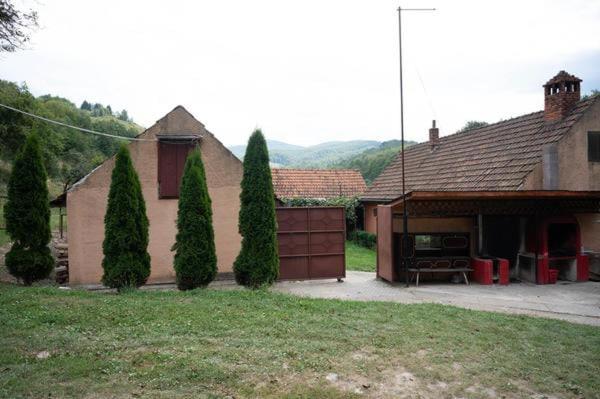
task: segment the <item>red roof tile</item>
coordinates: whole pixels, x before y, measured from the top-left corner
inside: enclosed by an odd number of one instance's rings
[[[441,137],[433,150],[428,142],[422,143],[408,147],[405,154],[406,174],[406,192],[415,191],[476,191],[519,190],[524,180],[541,158],[542,145],[559,141],[579,119],[582,114],[599,98],[593,97],[579,102],[568,116],[556,122],[545,122],[543,111],[529,114],[503,121],[480,128]],[[362,200],[390,201],[401,196],[401,158],[399,153],[396,157],[362,196]]]
[[[287,198],[313,198],[326,199],[340,197],[349,197],[358,196],[365,192],[366,188],[366,184],[360,172],[356,170],[336,169],[293,169],[273,168],[272,172],[273,184],[276,197],[280,199]]]

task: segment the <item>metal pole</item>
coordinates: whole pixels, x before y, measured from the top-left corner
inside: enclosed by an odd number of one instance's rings
[[[400,88],[400,117],[401,139],[401,146],[402,186],[403,210],[403,218],[402,249],[402,262],[405,273],[405,282],[407,287],[409,286],[408,263],[408,259],[407,255],[408,251],[408,217],[405,184],[405,157],[404,152],[405,148],[404,133],[404,116],[403,107],[404,103],[403,96],[403,84],[402,51],[402,33],[401,16],[403,9],[398,6],[399,36],[399,66]],[[436,9],[422,8],[414,8],[410,9],[404,9],[404,11],[433,11]]]
[[[400,6],[398,9],[399,33],[399,66],[400,88],[400,117],[401,139],[401,146],[402,186],[403,210],[403,221],[402,246],[402,263],[405,273],[405,281],[407,288],[409,285],[408,264],[407,260],[408,246],[408,239],[407,235],[408,231],[408,219],[406,198],[405,185],[405,156],[404,151],[405,147],[404,134],[404,118],[403,107],[404,103],[403,96],[403,83],[402,50],[402,29],[401,20],[402,10]]]

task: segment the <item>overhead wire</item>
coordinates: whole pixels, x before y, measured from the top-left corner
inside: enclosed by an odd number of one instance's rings
[[[149,139],[134,137],[130,137],[122,136],[101,132],[96,131],[84,128],[57,121],[22,110],[0,103],[0,107],[14,111],[31,117],[37,119],[60,126],[69,128],[77,130],[83,132],[96,135],[112,138],[134,141],[156,142],[158,139]]]
[[[427,91],[424,83],[418,68],[415,63],[415,70],[416,72],[422,87],[424,94],[434,118],[435,119],[437,119],[436,114],[436,112],[430,97]]]

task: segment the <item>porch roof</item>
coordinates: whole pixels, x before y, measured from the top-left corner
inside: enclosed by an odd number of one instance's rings
[[[402,206],[406,199],[408,216],[432,216],[436,217],[451,216],[468,216],[480,214],[498,214],[519,215],[581,213],[600,213],[600,191],[534,190],[530,191],[446,191],[442,192],[426,191],[413,191],[390,202],[387,206],[394,207]]]

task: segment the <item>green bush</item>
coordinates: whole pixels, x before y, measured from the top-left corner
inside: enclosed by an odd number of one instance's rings
[[[360,202],[357,197],[337,197],[335,198],[325,199],[303,198],[285,198],[279,199],[283,202],[284,206],[293,207],[325,206],[337,206],[345,208],[346,228],[348,235],[356,229],[357,219],[357,210],[360,205]]]
[[[172,249],[176,251],[174,262],[177,285],[180,290],[187,290],[208,285],[215,277],[217,273],[217,260],[215,248],[212,220],[211,200],[207,188],[204,168],[199,149],[195,149],[187,158],[182,179],[178,209],[176,242]]]
[[[107,209],[105,217],[105,235],[103,245],[104,258],[102,264],[104,271],[102,281],[105,286],[120,289],[139,287],[145,283],[150,273],[150,257],[147,251],[148,241],[148,222],[144,200],[139,179],[132,162],[128,148],[123,144],[116,155],[115,164],[112,174]]]
[[[267,147],[265,140],[260,130],[256,130],[251,136],[248,143],[243,163],[243,177],[241,185],[239,223],[239,231],[242,236],[242,248],[234,264],[234,272],[236,281],[240,284],[254,288],[271,283],[277,279],[279,270],[279,264],[276,234],[277,226],[276,222],[274,193]]]
[[[5,258],[5,263],[8,270],[13,276],[23,281],[24,285],[30,285],[35,281],[48,277],[54,266],[54,261],[48,246],[51,237],[50,222],[50,213],[47,183],[47,175],[44,167],[40,143],[37,133],[33,132],[28,137],[16,156],[12,172],[9,179],[8,188],[8,199],[4,209],[7,234],[11,237],[13,244]]]
[[[350,239],[360,246],[371,249],[375,249],[377,245],[377,239],[376,234],[371,233],[364,231],[358,231],[352,232]]]

